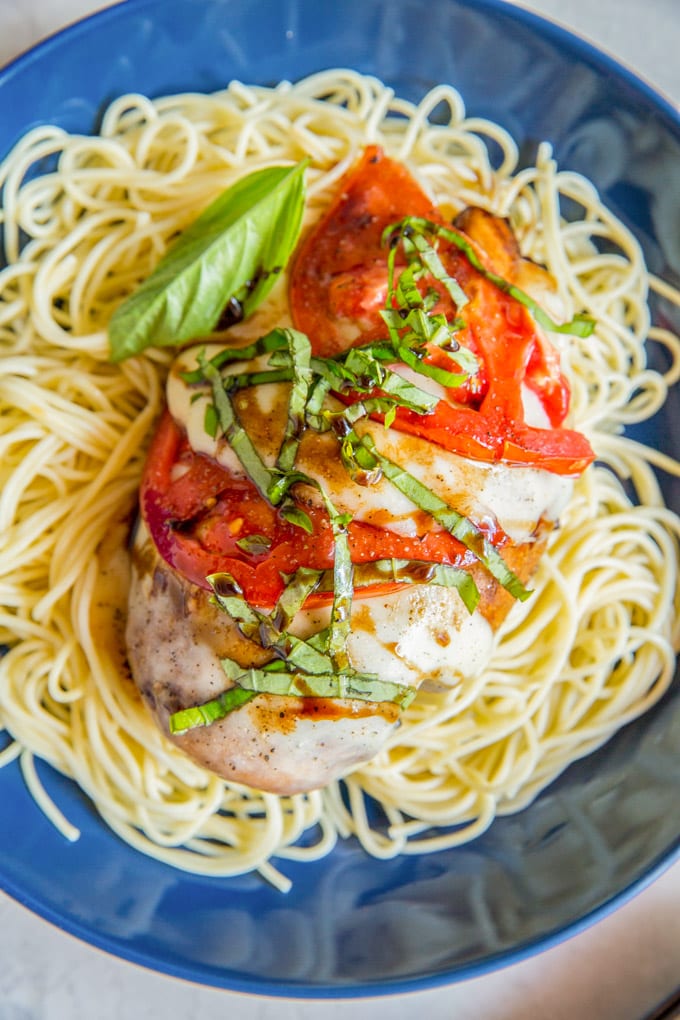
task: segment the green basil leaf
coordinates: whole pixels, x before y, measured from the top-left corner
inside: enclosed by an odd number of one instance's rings
[[[351,631],[351,614],[354,589],[353,576],[353,568],[347,528],[351,520],[350,515],[338,513],[327,494],[321,489],[322,495],[329,517],[334,540],[333,585],[333,601],[330,624],[328,633],[327,650],[331,658],[334,672],[348,669],[349,661],[347,646]]]
[[[288,346],[288,352],[293,371],[292,385],[290,389],[287,418],[285,432],[276,461],[276,469],[285,474],[293,471],[300,441],[305,428],[305,414],[309,393],[313,380],[311,364],[311,345],[306,335],[294,329],[283,330]]]
[[[208,361],[215,369],[221,370],[225,365],[240,361],[250,361],[261,355],[278,351],[287,346],[287,342],[282,330],[276,328],[254,342],[243,347],[224,347]],[[179,375],[187,385],[202,384],[207,382],[202,367],[182,373]]]
[[[218,698],[204,704],[175,712],[168,719],[170,734],[178,735],[195,728],[209,725],[222,718],[257,696],[255,691],[245,689],[239,686],[235,686],[222,693]]]
[[[324,571],[312,568],[300,567],[287,578],[286,586],[278,600],[274,615],[279,629],[284,630],[302,608],[307,598],[318,586],[322,578]]]
[[[402,361],[415,371],[436,381],[443,386],[454,388],[461,386],[470,377],[468,372],[454,373],[438,366],[428,363],[421,358],[411,349],[401,345],[396,349]]]
[[[309,534],[313,534],[313,525],[310,517],[302,508],[291,502],[283,505],[281,509],[281,515],[285,520]]]
[[[120,361],[151,346],[175,346],[213,331],[228,301],[235,298],[241,305],[245,316],[249,315],[269,292],[294,249],[301,227],[305,196],[304,177],[306,160],[293,167],[266,168],[247,175],[218,197],[177,240],[166,253],[148,279],[116,309],[108,326],[112,361]]]
[[[364,674],[348,670],[324,674],[307,674],[297,671],[270,671],[252,668],[245,671],[241,666],[238,677],[233,677],[234,668],[230,660],[221,660],[226,673],[244,690],[249,691],[287,696],[351,699],[373,702],[393,702],[405,709],[417,694],[414,688],[390,681],[382,680],[375,674]]]
[[[390,229],[410,232],[412,238],[419,235],[428,234],[442,237],[463,251],[471,265],[487,279],[527,308],[542,327],[550,331],[574,335],[585,339],[593,333],[596,323],[589,315],[577,314],[568,323],[558,324],[524,291],[501,276],[486,268],[479,258],[474,248],[463,234],[451,227],[445,227],[423,218],[415,217],[407,217],[399,224],[395,225]]]
[[[310,673],[325,673],[333,667],[328,655],[318,650],[308,642],[296,637],[283,628],[288,624],[288,615],[292,610],[289,599],[297,596],[290,592],[275,608],[271,614],[264,613],[249,604],[242,596],[228,574],[212,574],[207,579],[213,588],[215,603],[233,619],[244,636],[270,650],[278,657],[284,659],[295,667]],[[300,586],[300,597],[303,602],[307,592],[312,590],[319,578],[308,574],[297,577],[295,584]]]
[[[373,561],[366,565],[369,570],[399,583],[425,584],[456,589],[469,612],[473,613],[479,603],[480,593],[472,575],[467,571],[449,564],[417,560],[407,560],[393,559]]]
[[[268,552],[271,547],[271,540],[266,536],[258,534],[250,534],[236,541],[237,547],[247,554],[254,555],[262,555]]]
[[[458,309],[466,305],[469,299],[456,280],[447,273],[436,251],[421,234],[414,233],[408,239],[418,252],[422,262],[432,276],[444,285]]]
[[[394,289],[396,301],[398,306],[404,308],[421,308],[425,306],[425,300],[420,292],[416,282],[422,279],[423,273],[422,267],[412,263],[402,271],[396,281]]]
[[[220,372],[211,362],[206,360],[202,351],[198,352],[199,365],[206,381],[211,386],[214,416],[205,422],[206,432],[214,438],[217,425],[234,451],[245,471],[262,496],[267,498],[268,490],[274,481],[275,475],[265,464],[249,436],[239,421],[230,398],[224,388]],[[210,432],[208,426],[215,426],[214,434]]]
[[[372,466],[380,468],[385,477],[420,509],[427,513],[476,556],[491,574],[514,598],[524,601],[532,594],[508,566],[499,552],[473,522],[449,505],[398,464],[383,456],[377,449],[371,436],[367,434],[359,438],[354,434],[356,459],[368,469]]]
[[[261,385],[291,381],[294,375],[291,368],[280,368],[278,369],[265,369],[258,371],[233,374],[223,377],[223,387],[227,393],[235,393],[241,390]]]
[[[245,670],[233,660],[224,658],[221,662],[226,675],[235,685],[216,698],[204,704],[175,712],[169,719],[170,733],[179,734],[191,729],[208,725],[226,716],[260,694],[271,694],[283,696],[337,698],[353,699],[377,703],[386,702],[396,704],[403,710],[412,702],[416,694],[415,688],[381,679],[375,674],[362,674],[351,671],[318,675],[310,675],[297,671],[257,669],[253,668]]]
[[[214,403],[210,403],[206,405],[204,417],[204,430],[208,436],[215,439],[217,435],[219,426],[219,421],[216,409]]]

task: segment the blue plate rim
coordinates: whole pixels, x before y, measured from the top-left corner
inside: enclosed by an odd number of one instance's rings
[[[97,930],[74,920],[64,923],[64,918],[37,897],[29,895],[7,881],[0,871],[0,889],[22,906],[54,927],[111,956],[146,970],[203,987],[211,987],[265,998],[328,1001],[410,994],[443,987],[480,977],[515,965],[560,945],[592,927],[629,903],[670,869],[680,858],[680,835],[669,852],[659,856],[653,865],[635,880],[572,923],[523,942],[509,950],[488,956],[482,961],[463,965],[452,972],[443,972],[398,979],[384,979],[373,982],[311,985],[272,979],[271,983],[263,978],[234,977],[232,972],[225,972],[225,979],[220,981],[212,969],[195,963],[190,967],[159,960],[153,954],[134,949],[121,940],[101,935]]]
[[[560,23],[557,19],[532,11],[511,0],[448,0],[475,10],[500,11],[518,21],[540,28],[541,32],[557,40],[566,39],[572,49],[576,49],[591,65],[615,72],[615,76],[622,77],[670,118],[680,130],[680,105],[676,105],[660,88],[649,81],[620,58],[600,47],[584,35]],[[59,44],[63,36],[74,37],[91,28],[93,22],[104,24],[110,18],[117,18],[122,10],[133,6],[140,9],[157,5],[158,0],[116,0],[106,6],[71,22],[50,33],[18,54],[0,68],[0,89],[4,84],[5,79],[21,71],[32,62],[42,59],[43,54]]]
[[[124,938],[103,935],[94,928],[72,918],[66,918],[38,896],[28,893],[0,872],[0,889],[22,906],[54,927],[111,956],[147,970],[204,987],[210,987],[262,997],[320,1001],[379,997],[413,993],[447,986],[506,968],[554,947],[590,928],[635,898],[680,860],[680,835],[636,878],[576,920],[534,937],[480,961],[461,965],[454,970],[398,979],[386,978],[371,982],[309,985],[274,979],[240,977],[229,971],[221,981],[214,969],[202,964],[180,965],[129,945]],[[508,0],[445,0],[457,5],[492,14],[497,11],[535,29],[555,42],[564,42],[592,67],[613,75],[627,84],[667,121],[680,138],[680,109],[662,91],[621,60],[574,30],[545,15],[527,9]],[[131,7],[141,10],[158,6],[159,0],[117,0],[107,6],[75,20],[49,34],[0,67],[0,93],[10,79],[60,46],[64,37],[69,40],[103,26]]]

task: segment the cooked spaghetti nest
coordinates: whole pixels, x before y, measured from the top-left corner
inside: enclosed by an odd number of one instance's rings
[[[28,132],[0,166],[6,268],[0,272],[0,641],[9,647],[0,661],[0,723],[7,729],[0,765],[19,756],[28,788],[68,839],[79,835],[42,786],[34,761],[41,758],[78,783],[110,827],[135,847],[179,868],[223,876],[256,869],[284,890],[289,882],[270,859],[320,857],[351,833],[377,857],[426,852],[472,839],[499,814],[521,809],[571,762],[592,750],[659,699],[673,679],[678,641],[678,519],[663,503],[651,464],[679,474],[676,463],[621,436],[624,425],[653,415],[680,374],[680,344],[674,334],[651,324],[647,303],[649,284],[677,304],[679,295],[647,274],[639,246],[583,177],[557,169],[548,144],[539,145],[535,166],[519,170],[516,144],[498,125],[469,116],[454,89],[440,85],[414,106],[373,78],[340,69],[269,89],[234,83],[217,94],[171,96],[154,101],[132,94],[112,103],[95,138],[44,126]],[[482,675],[443,694],[421,692],[383,752],[341,784],[309,794],[281,798],[240,787],[203,771],[163,738],[146,713],[125,664],[126,543],[147,442],[161,408],[168,352],[152,351],[115,366],[108,361],[107,323],[115,307],[149,274],[173,238],[231,183],[254,168],[309,157],[307,218],[311,222],[327,204],[335,184],[369,142],[405,163],[437,204],[452,214],[472,203],[509,218],[525,255],[543,263],[556,279],[558,304],[565,317],[584,310],[598,320],[594,337],[556,339],[572,389],[572,424],[586,433],[603,464],[587,470],[538,570],[531,600],[514,608],[498,636],[493,660]],[[647,340],[668,348],[666,374],[647,368]],[[381,802],[388,826],[372,827],[367,797]],[[560,209],[564,197],[581,209],[581,217],[567,223]],[[637,494],[631,501],[621,480],[630,481]]]

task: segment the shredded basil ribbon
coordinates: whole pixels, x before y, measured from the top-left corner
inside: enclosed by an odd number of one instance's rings
[[[589,337],[594,330],[595,322],[590,316],[582,314],[575,315],[568,323],[558,324],[523,290],[487,268],[480,260],[474,247],[464,235],[453,228],[438,224],[425,218],[409,216],[387,228],[384,233],[384,237],[403,237],[406,244],[410,241],[420,252],[422,248],[425,252],[430,247],[424,239],[428,236],[440,237],[454,245],[465,254],[469,262],[481,275],[527,308],[541,327],[553,332],[570,334],[583,338]]]
[[[354,455],[360,466],[374,470],[379,467],[385,477],[417,507],[427,513],[473,554],[505,589],[517,599],[524,601],[531,593],[507,565],[498,551],[474,523],[450,506],[399,465],[382,455],[377,449],[371,436],[366,435],[359,437],[355,432],[350,439]]]
[[[178,711],[170,716],[169,727],[172,734],[179,735],[189,730],[210,724],[223,718],[261,693],[271,695],[355,700],[391,703],[403,710],[411,703],[416,694],[416,689],[388,681],[382,680],[377,675],[348,672],[337,672],[326,674],[305,674],[301,672],[277,672],[251,668],[246,670],[233,660],[224,658],[221,662],[227,676],[235,684],[218,697],[204,704]]]
[[[401,361],[416,371],[435,380],[445,387],[457,388],[478,371],[479,366],[476,357],[459,343],[455,335],[463,323],[458,319],[449,322],[444,314],[432,312],[439,299],[439,293],[432,287],[423,294],[417,284],[428,275],[443,285],[458,309],[462,308],[469,300],[456,280],[447,273],[436,251],[423,237],[405,229],[399,235],[397,226],[386,229],[382,239],[390,239],[388,259],[388,289],[386,305],[381,314],[389,332],[392,348]],[[447,350],[459,368],[459,372],[453,372],[425,360],[432,345]],[[395,282],[396,242],[401,239],[408,263]]]
[[[292,386],[290,392],[286,427],[280,450],[276,462],[276,469],[284,475],[293,470],[301,437],[306,426],[305,415],[309,392],[313,379],[311,364],[311,345],[306,335],[292,329],[286,329],[284,333],[287,343],[287,360],[292,368]]]
[[[212,404],[218,425],[225,438],[234,451],[245,471],[259,492],[265,499],[269,499],[269,491],[275,482],[273,472],[265,465],[247,432],[239,421],[231,400],[222,383],[222,378],[217,368],[206,359],[203,352],[199,351],[197,359],[205,380],[210,384],[212,393]]]
[[[233,686],[221,694],[218,698],[202,704],[178,711],[170,715],[168,723],[170,733],[174,735],[180,735],[190,730],[203,726],[207,726],[223,718],[249,701],[255,696],[255,692],[239,686]]]
[[[327,650],[332,662],[334,671],[346,671],[349,667],[347,644],[350,635],[352,602],[354,590],[353,577],[353,566],[349,544],[347,527],[351,519],[349,515],[339,515],[330,500],[322,489],[322,494],[330,520],[334,541],[333,580],[333,601],[327,645]]]
[[[380,453],[370,435],[358,436],[353,426],[362,418],[379,411],[389,427],[399,405],[421,414],[431,413],[439,399],[399,376],[388,363],[400,362],[448,387],[458,387],[479,369],[475,357],[455,339],[462,322],[431,312],[440,296],[432,289],[423,295],[417,284],[428,274],[443,285],[459,310],[468,298],[446,270],[426,235],[439,236],[456,245],[483,276],[527,307],[544,328],[587,336],[593,329],[593,321],[581,315],[562,327],[554,323],[527,294],[484,267],[470,243],[456,231],[421,218],[409,217],[385,230],[392,242],[388,258],[388,298],[382,314],[389,338],[354,348],[334,358],[314,358],[308,338],[295,330],[278,328],[247,347],[223,350],[209,361],[199,353],[199,368],[182,376],[189,385],[209,383],[213,399],[206,416],[206,429],[212,436],[221,430],[261,495],[296,523],[312,531],[308,516],[288,497],[291,488],[298,480],[317,487],[325,502],[334,538],[331,624],[305,641],[290,633],[288,626],[311,592],[321,587],[324,572],[301,568],[288,580],[273,612],[265,614],[248,603],[233,578],[225,574],[210,576],[215,603],[228,613],[243,635],[273,653],[273,659],[261,668],[245,669],[232,659],[220,660],[232,687],[213,701],[171,715],[170,732],[178,733],[222,718],[260,693],[393,702],[404,709],[415,696],[415,689],[352,670],[347,651],[355,582],[347,529],[350,517],[338,513],[318,482],[294,470],[303,429],[336,432],[343,464],[352,479],[370,485],[383,477],[468,549],[512,596],[524,601],[530,593],[482,531],[396,463]],[[287,423],[274,469],[267,468],[236,416],[229,394],[245,387],[280,381],[291,382]],[[428,583],[456,588],[470,613],[477,607],[481,595],[470,572],[450,565],[406,560],[379,560],[367,566],[398,581]],[[230,363],[249,359],[269,353],[268,369],[222,377],[221,369]],[[324,409],[325,398],[332,392],[352,391],[362,397],[340,411]],[[447,351],[461,371],[454,372],[424,361],[432,344]],[[395,238],[401,239],[409,263],[395,282]]]
[[[334,599],[330,625],[307,640],[300,639],[287,630],[288,625],[303,605],[307,597],[318,585],[322,572],[302,567],[293,575],[271,613],[265,613],[248,604],[232,576],[224,573],[209,576],[215,603],[229,615],[243,635],[273,653],[275,658],[263,667],[246,669],[230,657],[220,660],[225,673],[233,686],[217,698],[206,703],[173,713],[168,720],[171,734],[179,734],[225,717],[260,693],[304,697],[354,699],[371,702],[389,702],[405,709],[417,693],[412,687],[381,679],[378,675],[358,672],[350,666],[346,650],[353,592],[352,564],[346,539],[346,518],[337,514],[329,500],[328,507],[337,544],[334,565]]]
[[[211,435],[215,435],[211,428],[217,424],[239,460],[246,473],[261,495],[274,506],[279,506],[284,517],[309,532],[313,529],[308,515],[288,497],[288,491],[296,481],[305,481],[304,477],[292,471],[295,455],[304,424],[304,407],[311,378],[309,367],[309,340],[296,330],[277,330],[276,344],[282,340],[289,345],[291,351],[300,361],[294,372],[289,408],[289,420],[275,467],[271,469],[266,466],[237,416],[219,370],[213,361],[206,359],[203,351],[199,351],[197,358],[202,376],[211,386],[212,400],[206,411],[206,431]]]
[[[288,604],[283,606],[280,599],[271,613],[266,613],[251,606],[243,596],[239,587],[231,576],[223,573],[209,576],[208,580],[213,589],[215,603],[233,619],[242,634],[296,668],[311,673],[328,671],[331,665],[328,655],[317,647],[320,642],[312,643],[296,637],[288,632],[287,625],[315,587],[320,573],[310,572],[310,577],[303,580],[296,576],[294,587],[294,601],[290,603],[291,591],[287,594]],[[328,637],[325,631],[321,642]]]
[[[262,355],[283,349],[288,345],[283,330],[275,329],[259,338],[253,343],[240,347],[223,347],[210,359],[209,364],[218,370],[233,362],[249,361]],[[200,365],[197,369],[182,373],[181,378],[188,385],[192,385],[205,383],[206,377],[203,369]],[[224,381],[225,387],[232,377],[228,377]]]
[[[480,594],[472,577],[468,571],[449,564],[424,560],[389,558],[358,563],[354,563],[354,591],[360,591],[377,583],[393,582],[397,584],[431,584],[442,587],[457,589],[464,604],[470,613],[474,612],[479,602]],[[316,591],[323,592],[332,590],[332,578],[329,582],[326,577],[327,572],[323,572]]]
[[[250,555],[258,555],[265,554],[271,547],[271,541],[267,536],[256,534],[250,534],[236,541],[237,548]]]
[[[300,672],[278,672],[252,668],[246,671],[232,660],[227,659],[222,661],[227,676],[241,687],[253,692],[304,697],[351,699],[372,702],[389,702],[405,709],[417,694],[414,688],[381,679],[375,674],[364,674],[349,670],[338,670],[325,674],[307,674]]]

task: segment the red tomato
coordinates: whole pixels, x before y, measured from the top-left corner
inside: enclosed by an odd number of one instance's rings
[[[579,473],[594,456],[584,437],[560,426],[568,409],[568,389],[560,372],[558,354],[536,328],[526,309],[484,278],[455,246],[441,245],[440,258],[470,299],[459,314],[440,285],[436,311],[465,318],[460,340],[477,355],[481,367],[475,378],[452,391],[427,416],[399,409],[394,426],[473,459],[535,465],[555,472]],[[237,478],[214,461],[192,450],[183,431],[166,412],[151,444],[141,487],[141,512],[160,555],[190,581],[208,589],[207,576],[218,571],[232,574],[249,602],[267,609],[273,606],[284,588],[285,578],[301,566],[331,571],[335,546],[326,512],[305,507],[311,519],[311,535],[284,520],[247,479]],[[370,147],[343,182],[334,204],[300,247],[291,274],[290,297],[295,327],[307,333],[317,354],[331,357],[352,345],[386,337],[381,314],[388,290],[387,251],[381,240],[385,227],[410,214],[444,222],[404,166],[386,158],[377,147]],[[354,521],[348,527],[352,559],[355,565],[393,558],[471,567],[475,557],[452,536],[434,528],[418,538],[408,539],[386,529]],[[522,403],[522,385],[531,388],[541,400],[553,427],[537,428],[526,425]],[[399,589],[403,583],[370,580],[355,593],[359,596]],[[446,368],[453,368],[452,355],[434,348],[429,360]],[[487,522],[486,535],[498,548],[506,544],[508,537]],[[333,598],[330,590],[314,593],[307,605],[321,604]]]
[[[569,388],[560,371],[558,353],[536,327],[529,310],[484,277],[454,244],[441,244],[439,253],[448,273],[456,279],[470,300],[458,313],[465,323],[458,338],[477,355],[482,367],[473,382],[450,392],[452,403],[442,400],[430,416],[398,410],[394,427],[417,434],[471,459],[528,464],[562,474],[578,474],[595,458],[589,443],[580,433],[560,427],[568,410]],[[342,183],[335,201],[298,250],[291,273],[290,297],[294,326],[308,335],[316,353],[330,357],[350,347],[387,336],[380,314],[387,294],[387,251],[382,239],[385,228],[411,214],[444,224],[442,217],[404,167],[385,156],[377,146],[370,146]],[[522,400],[523,384],[538,395],[552,427],[538,428],[526,425]],[[450,319],[456,311],[447,295],[442,295],[435,311],[444,311]],[[453,368],[451,356],[434,351],[432,358],[446,360],[445,367]]]
[[[368,146],[358,163],[343,180],[337,198],[320,222],[298,249],[293,266],[290,287],[291,306],[296,327],[307,334],[316,353],[330,357],[348,348],[347,333],[355,326],[360,343],[386,334],[379,314],[387,292],[387,251],[381,240],[384,228],[408,215],[436,218],[438,213],[404,166],[386,158],[377,146]]]
[[[161,557],[191,582],[208,589],[207,575],[217,572],[228,572],[237,580],[249,602],[270,609],[284,589],[284,578],[301,566],[330,571],[333,566],[334,542],[327,515],[324,510],[305,507],[312,520],[313,532],[309,534],[284,520],[260,495],[248,480],[238,479],[219,464],[192,450],[183,432],[167,411],[160,423],[149,450],[140,491],[140,510]],[[472,554],[447,532],[431,531],[419,538],[406,538],[388,530],[355,521],[348,526],[352,559],[355,564],[371,563],[379,559],[400,558],[465,566],[474,561]],[[358,596],[399,589],[403,583],[380,581],[357,590]],[[253,536],[265,536],[269,548],[255,548],[238,542]],[[332,591],[315,593],[306,604],[313,605],[331,601]],[[502,532],[491,532],[488,524],[486,534],[498,545],[506,539]]]

